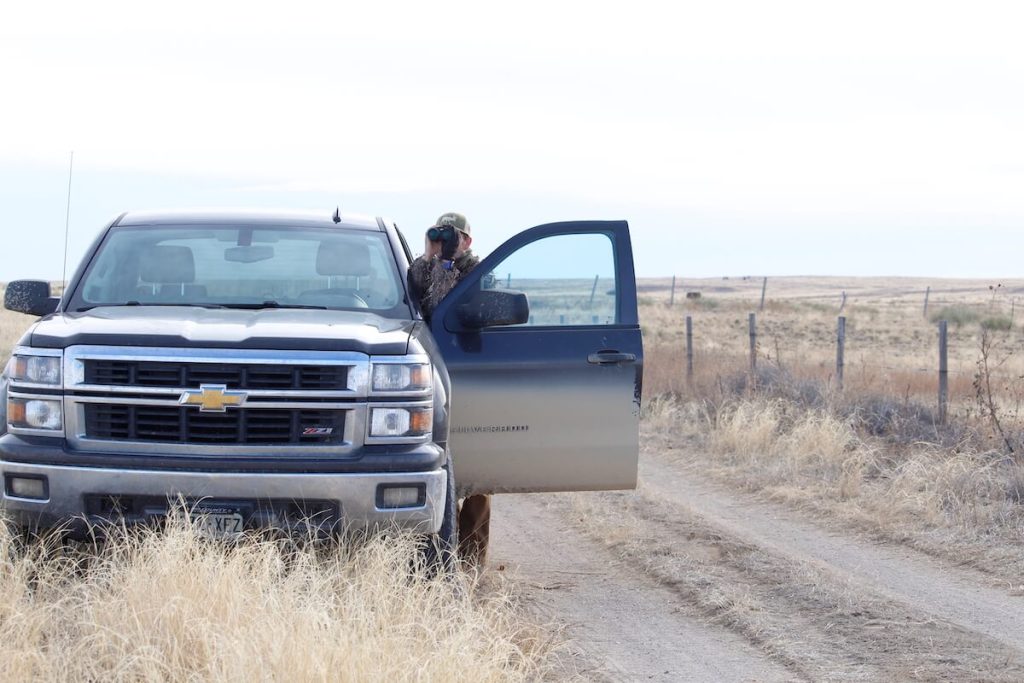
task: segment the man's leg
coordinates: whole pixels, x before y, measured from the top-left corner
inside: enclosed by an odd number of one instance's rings
[[[471,495],[462,501],[459,512],[459,540],[458,553],[460,558],[467,562],[481,566],[485,563],[489,539],[489,527],[491,511],[490,495]]]

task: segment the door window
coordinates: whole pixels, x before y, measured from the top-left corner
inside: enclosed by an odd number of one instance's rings
[[[613,244],[609,236],[601,233],[557,235],[537,240],[524,246],[502,261],[482,278],[483,286],[526,293],[529,301],[530,319],[523,325],[554,326],[608,325],[616,322],[616,286]]]

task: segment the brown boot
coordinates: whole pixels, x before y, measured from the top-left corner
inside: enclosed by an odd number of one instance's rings
[[[472,495],[462,500],[459,511],[459,535],[458,554],[460,559],[466,563],[482,567],[485,563],[489,539],[489,527],[491,512],[491,506],[490,495]]]

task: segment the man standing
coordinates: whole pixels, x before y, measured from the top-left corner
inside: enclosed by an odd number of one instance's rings
[[[436,307],[458,282],[480,262],[470,249],[472,240],[469,223],[464,215],[452,212],[441,215],[432,227],[428,228],[425,238],[425,253],[412,262],[409,272],[409,281],[412,294],[418,301],[424,317],[428,320]]]
[[[464,215],[452,211],[441,215],[427,231],[425,238],[425,253],[412,262],[408,276],[411,294],[418,302],[423,316],[428,322],[436,307],[458,283],[468,273],[480,262],[471,251],[472,240],[470,224]],[[459,507],[459,544],[458,551],[460,558],[478,565],[484,565],[489,537],[490,495],[472,495],[461,501]]]

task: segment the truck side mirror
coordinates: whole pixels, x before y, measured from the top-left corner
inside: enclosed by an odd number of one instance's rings
[[[4,298],[4,307],[9,310],[37,316],[49,315],[55,311],[59,303],[59,297],[50,297],[50,285],[47,281],[31,280],[18,280],[8,283]]]
[[[529,305],[526,293],[487,289],[479,289],[469,299],[457,306],[456,310],[458,322],[465,328],[474,329],[496,326],[522,324],[529,321]]]

